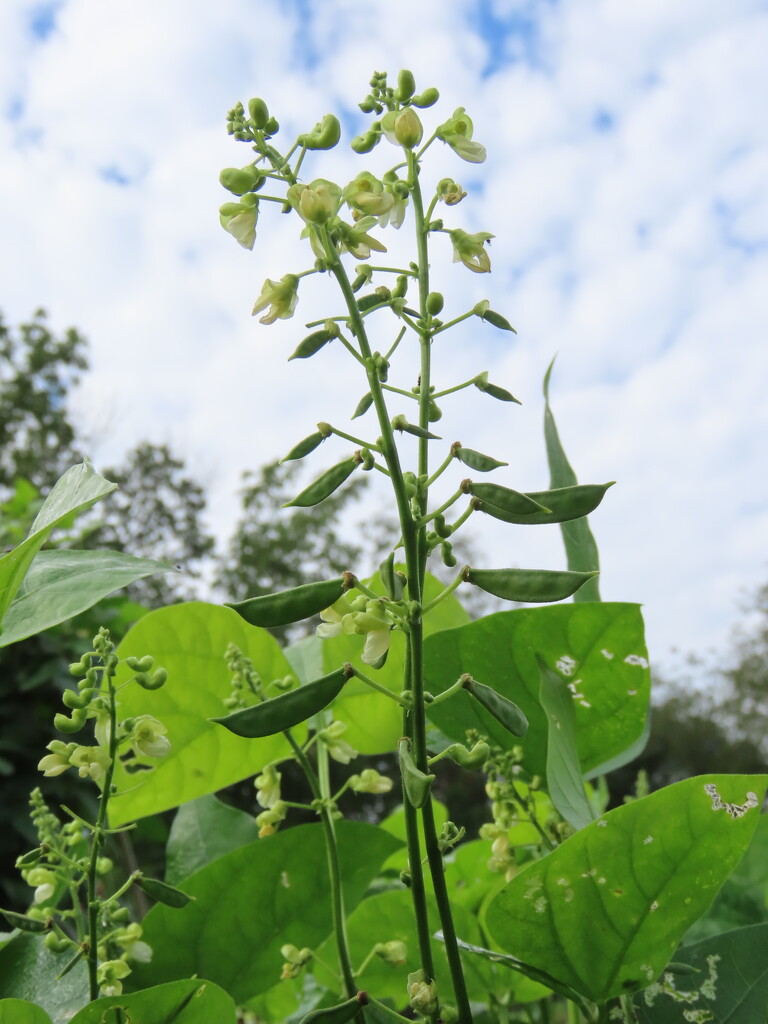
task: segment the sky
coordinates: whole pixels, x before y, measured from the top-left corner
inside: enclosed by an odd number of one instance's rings
[[[277,141],[286,144],[328,112],[340,113],[344,135],[337,150],[307,158],[301,173],[345,183],[363,169],[382,174],[397,155],[386,141],[364,159],[351,153],[347,141],[367,124],[358,107],[373,71],[412,69],[419,90],[436,85],[442,97],[422,118],[430,130],[463,105],[489,155],[484,165],[466,163],[439,142],[427,152],[423,186],[450,175],[469,193],[459,206],[441,209],[448,226],[493,233],[491,274],[473,274],[452,260],[446,235],[434,239],[431,275],[454,316],[485,298],[518,329],[516,337],[473,320],[434,344],[438,386],[447,388],[482,371],[524,404],[498,404],[473,389],[445,402],[439,434],[509,462],[497,481],[520,490],[542,490],[549,483],[542,434],[542,377],[557,354],[550,395],[563,442],[581,482],[618,481],[590,520],[601,550],[603,599],[643,603],[651,659],[664,666],[680,652],[720,651],[741,615],[743,600],[767,578],[768,494],[765,447],[768,436],[768,128],[768,3],[761,0],[429,0],[322,0],[220,0],[216,3],[3,0],[0,10],[0,310],[11,325],[44,306],[56,331],[74,324],[89,338],[92,369],[73,397],[71,414],[87,437],[95,465],[108,465],[141,440],[170,444],[210,493],[209,523],[223,540],[238,516],[241,473],[281,456],[323,419],[342,429],[366,388],[357,365],[336,345],[309,360],[286,362],[310,321],[341,310],[328,279],[303,281],[295,318],[264,327],[250,312],[264,281],[312,266],[299,221],[264,205],[253,253],[242,248],[219,226],[220,169],[249,163],[250,150],[226,136],[225,113],[238,101],[261,95],[282,125]],[[489,529],[474,534],[486,566],[564,567],[557,527]],[[374,232],[390,249],[385,261],[415,258],[406,226]],[[334,438],[308,461],[306,480],[349,453],[349,444]],[[406,349],[391,378],[407,390],[416,381],[413,354]],[[375,439],[376,427],[367,418],[354,426]],[[375,489],[370,514],[385,498]]]

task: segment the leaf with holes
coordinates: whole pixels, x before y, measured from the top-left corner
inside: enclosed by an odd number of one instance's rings
[[[748,846],[759,817],[759,806],[766,789],[766,776],[705,776],[689,779],[610,811],[566,840],[553,852],[519,873],[490,903],[485,921],[495,941],[508,952],[596,1002],[646,987],[662,973],[687,929],[705,911]]]
[[[539,670],[537,655],[560,676],[572,699],[576,716],[578,752],[583,773],[595,775],[602,764],[614,758],[619,765],[637,754],[633,747],[644,737],[649,703],[650,677],[639,606],[613,603],[581,603],[501,612],[425,640],[425,688],[437,696],[465,672],[519,705],[529,722],[527,734],[516,742],[525,750],[525,765],[532,773],[546,776],[548,722],[539,700]],[[442,703],[428,707],[428,718],[451,739],[464,741],[467,728],[475,728],[503,747],[510,745],[507,732],[463,691]]]
[[[105,1024],[125,1020],[134,1024],[210,1024],[214,1021],[218,1024],[236,1024],[235,1004],[230,996],[219,987],[206,980],[193,979],[174,982],[130,994],[100,998],[91,1003],[72,1018],[70,1024]],[[125,1014],[109,1014],[109,1008],[120,1008]]]

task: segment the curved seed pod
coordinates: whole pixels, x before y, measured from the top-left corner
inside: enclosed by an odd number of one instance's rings
[[[425,429],[418,425],[409,423],[403,415],[397,415],[392,419],[391,424],[392,428],[401,432],[406,432],[414,436],[424,439],[441,439],[440,437]]]
[[[505,728],[513,735],[519,737],[524,736],[528,728],[528,721],[524,713],[516,704],[500,694],[491,687],[469,678],[465,681],[464,688]]]
[[[280,462],[302,459],[316,449],[325,439],[326,435],[318,431],[312,434],[298,443]]]
[[[453,532],[453,528],[447,523],[443,514],[437,514],[433,521],[433,525],[436,535],[444,540],[451,536]]]
[[[343,668],[310,683],[299,687],[264,702],[223,717],[209,720],[222,725],[235,734],[247,738],[254,738],[274,735],[296,725],[321,711],[337,697],[348,677]]]
[[[290,624],[304,619],[316,614],[335,603],[345,591],[344,579],[340,578],[306,584],[287,590],[260,596],[228,605],[252,625],[268,628]]]
[[[139,875],[135,881],[139,888],[156,901],[174,908],[181,908],[196,898],[188,895],[182,891],[164,882]]]
[[[471,449],[458,445],[454,449],[454,455],[458,460],[472,469],[479,472],[488,472],[501,467],[507,466],[508,463],[500,461]]]
[[[330,468],[308,487],[283,507],[311,507],[318,504],[340,487],[351,474],[360,462],[354,455],[343,461]]]
[[[494,515],[493,509],[497,509],[502,512],[523,516],[539,513],[549,515],[550,509],[527,494],[496,484],[470,481],[469,486],[469,493],[491,507],[489,514]]]
[[[381,132],[372,130],[354,137],[350,143],[352,150],[359,154],[368,153],[378,144],[382,137]]]
[[[311,334],[302,340],[288,360],[309,358],[317,352],[337,335],[326,329],[322,329]]]
[[[362,1006],[368,1005],[368,997],[364,991],[360,991],[355,996],[336,1006],[312,1011],[301,1019],[300,1024],[345,1024],[353,1019]]]
[[[351,418],[354,419],[362,415],[369,409],[373,402],[373,395],[369,392],[364,395],[358,404]]]
[[[377,306],[384,305],[388,303],[390,300],[375,292],[362,296],[356,301],[360,312],[365,312]]]
[[[464,580],[491,594],[510,601],[537,603],[553,602],[563,600],[570,596],[598,572],[579,572],[513,569],[478,570],[469,568],[464,575]]]
[[[410,752],[410,741],[406,738],[402,738],[398,745],[398,753],[401,773],[406,794],[411,805],[418,809],[423,807],[429,798],[435,775],[426,774],[417,767]]]
[[[577,485],[541,492],[526,492],[526,496],[548,508],[550,512],[535,513],[528,515],[520,515],[502,510],[491,501],[486,501],[480,494],[481,501],[480,510],[493,517],[507,522],[525,525],[535,525],[566,522],[582,518],[592,512],[600,503],[607,490],[615,482],[610,482],[604,485]]]

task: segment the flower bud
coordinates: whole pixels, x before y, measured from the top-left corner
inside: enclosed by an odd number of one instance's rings
[[[397,116],[394,123],[394,134],[398,143],[406,148],[411,149],[419,144],[423,135],[423,128],[417,113],[412,107],[408,107]]]
[[[220,184],[226,189],[236,195],[241,196],[253,191],[264,182],[264,174],[252,164],[242,169],[226,168],[221,171],[219,176]]]
[[[437,1008],[437,989],[434,981],[427,981],[424,973],[421,969],[408,975],[407,988],[410,1005],[415,1012],[426,1017],[431,1016]]]
[[[266,103],[261,98],[251,98],[248,103],[248,108],[250,117],[253,122],[256,129],[262,130],[267,126],[269,119],[268,109]]]
[[[397,940],[393,940],[385,943],[377,943],[374,948],[375,954],[381,958],[384,962],[394,966],[399,966],[403,964],[407,957],[407,947],[404,942]]]
[[[395,94],[396,99],[401,103],[411,99],[415,91],[415,80],[412,72],[404,69],[399,72],[397,88]]]
[[[437,315],[442,311],[444,304],[444,299],[442,294],[438,292],[430,292],[426,300],[426,309],[429,314],[433,316]]]
[[[429,87],[420,94],[412,97],[412,104],[417,107],[422,108],[427,108],[435,104],[439,98],[439,92],[435,87]]]
[[[84,726],[87,716],[87,712],[85,708],[77,708],[73,710],[71,718],[58,712],[54,717],[54,727],[59,731],[68,734],[73,734],[79,732]]]

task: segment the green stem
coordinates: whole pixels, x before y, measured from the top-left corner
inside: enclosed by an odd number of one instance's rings
[[[371,451],[381,452],[381,450],[376,443],[368,442],[340,430],[335,427],[331,426],[331,430],[333,434]]]
[[[433,600],[423,607],[422,615],[425,615],[445,599],[463,582],[463,578],[466,567],[462,567],[462,569],[455,579],[439,594]],[[446,691],[440,696],[443,700],[448,692]]]
[[[460,499],[465,492],[459,489],[445,502],[435,510],[424,516],[418,521],[419,528],[426,526],[430,522],[437,516],[448,510],[454,503]]]
[[[453,448],[451,448],[448,455],[437,469],[429,477],[427,481],[427,487],[429,487],[444,473],[451,464],[455,457]]]
[[[353,675],[358,678],[370,687],[386,696],[397,703],[405,709],[410,708],[410,702],[407,702],[393,692],[374,680],[358,669],[350,665]]]
[[[470,311],[462,315],[442,324],[432,332],[435,335],[439,334],[474,315],[474,310],[470,310]]]
[[[455,393],[468,387],[474,385],[476,378],[473,378],[469,380],[436,393],[432,396],[435,400],[450,394]]]

